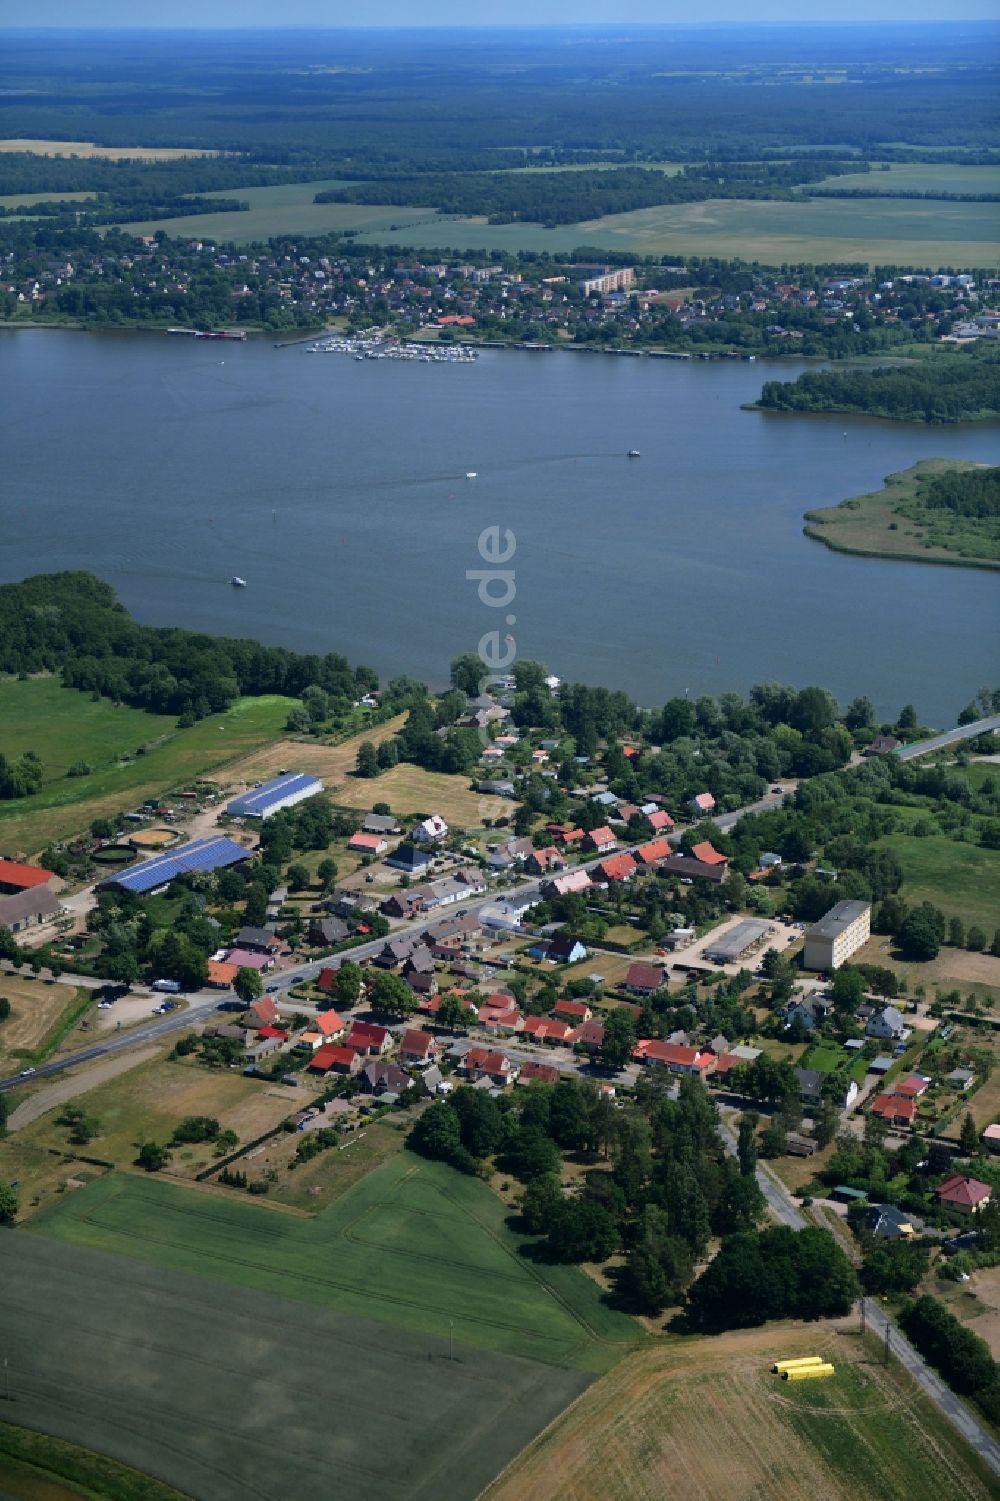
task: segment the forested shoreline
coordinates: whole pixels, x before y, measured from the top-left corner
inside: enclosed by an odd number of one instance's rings
[[[1000,415],[1000,357],[993,355],[978,358],[963,354],[899,368],[852,369],[806,372],[794,382],[768,381],[755,405],[763,410],[796,412],[846,412],[905,421],[941,423],[982,420]]]

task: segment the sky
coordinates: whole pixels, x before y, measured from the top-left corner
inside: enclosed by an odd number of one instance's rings
[[[826,25],[886,21],[910,22],[965,19],[996,20],[997,0],[839,0],[833,11],[820,11],[801,0],[705,0],[693,9],[688,0],[543,0],[454,0],[323,0],[209,0],[34,0],[25,8],[10,0],[0,0],[0,27],[151,27],[428,26],[597,24],[618,27],[624,23],[665,24],[767,23],[806,24],[814,20]]]

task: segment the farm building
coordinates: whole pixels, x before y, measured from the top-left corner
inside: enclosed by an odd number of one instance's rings
[[[362,826],[364,832],[373,834],[394,835],[401,833],[401,827],[397,819],[392,814],[386,815],[372,813],[365,816]]]
[[[0,927],[6,928],[15,934],[55,917],[61,910],[59,902],[47,886],[40,885],[8,896],[0,896]]]
[[[804,963],[805,968],[819,971],[836,969],[855,953],[868,939],[871,932],[871,902],[856,900],[846,900],[838,903],[818,922],[808,929],[805,936]]]
[[[192,872],[206,873],[231,866],[250,858],[252,852],[225,837],[211,837],[191,842],[172,851],[139,863],[126,871],[115,873],[98,883],[96,890],[123,890],[141,893],[149,893],[163,888],[179,875]]]
[[[48,885],[54,878],[54,873],[44,868],[13,861],[0,859],[0,895],[15,895],[21,892]]]
[[[377,856],[385,852],[388,847],[387,840],[380,834],[357,832],[350,838],[347,848],[364,855]]]
[[[323,791],[323,783],[317,778],[301,773],[286,773],[266,782],[229,802],[225,810],[229,816],[259,819],[265,819],[282,810],[314,796]]]
[[[721,964],[737,962],[759,945],[770,931],[770,924],[765,921],[749,919],[741,922],[705,947],[704,953],[706,958],[713,962]]]
[[[432,863],[432,856],[427,850],[419,849],[414,844],[403,844],[385,858],[386,865],[400,870],[409,875],[421,873]]]

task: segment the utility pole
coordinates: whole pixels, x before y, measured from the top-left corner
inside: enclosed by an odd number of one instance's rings
[[[888,1364],[890,1352],[890,1344],[891,1326],[887,1318],[886,1320],[884,1354],[884,1365]]]
[[[863,1295],[860,1300],[860,1332],[863,1338],[866,1331],[866,1303],[865,1298]]]
[[[10,1402],[9,1370],[7,1357],[5,1357],[3,1361],[5,1393],[5,1401]]]
[[[454,1337],[454,1321],[449,1319],[449,1360],[454,1361],[453,1341]]]

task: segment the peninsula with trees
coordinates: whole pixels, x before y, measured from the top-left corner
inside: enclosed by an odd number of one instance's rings
[[[846,500],[835,506],[806,512],[804,532],[834,550],[860,555],[991,569],[1000,568],[1000,467],[990,467],[959,460],[933,459],[921,461],[905,471],[887,476],[882,490]]]

